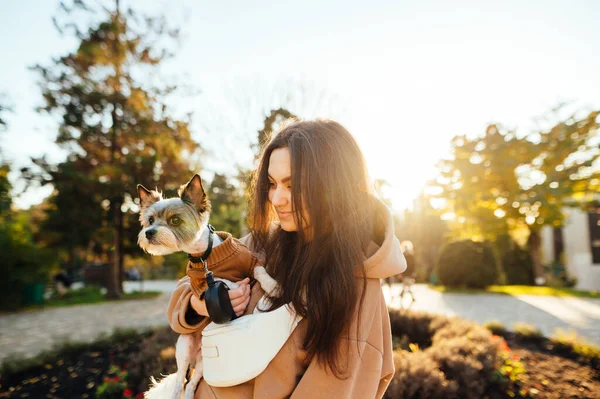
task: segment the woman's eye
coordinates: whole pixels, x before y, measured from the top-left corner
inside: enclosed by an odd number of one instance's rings
[[[155,220],[153,217],[150,217],[149,220],[149,224],[153,224]]]
[[[181,219],[180,218],[175,216],[171,218],[171,224],[175,225],[175,226],[180,224],[181,223]]]
[[[275,187],[275,183],[271,182],[270,181],[268,185],[270,187],[268,188],[272,188]]]

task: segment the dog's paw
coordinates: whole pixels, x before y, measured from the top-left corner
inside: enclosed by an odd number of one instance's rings
[[[186,387],[183,399],[194,399],[195,393],[195,389],[198,387],[196,386],[192,386],[192,385],[188,383]]]

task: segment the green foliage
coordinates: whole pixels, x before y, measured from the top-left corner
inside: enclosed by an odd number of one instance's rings
[[[523,339],[536,340],[544,338],[541,332],[537,327],[526,323],[515,323],[513,327],[514,331],[517,335],[519,337]]]
[[[121,399],[124,397],[131,397],[131,392],[126,393],[127,387],[127,372],[115,365],[111,365],[108,371],[108,375],[104,379],[103,383],[97,387],[95,397],[98,399]]]
[[[8,105],[8,100],[4,97],[6,97],[6,95],[2,93],[0,93],[0,131],[1,131],[5,130],[8,124],[4,115],[7,111],[12,111],[12,107]]]
[[[577,335],[576,331],[566,331],[561,329],[557,329],[550,339],[550,340],[558,349],[574,353],[580,356],[585,361],[591,362],[597,365],[600,364],[600,347],[597,346],[588,342],[583,338]]]
[[[595,162],[599,155],[596,141],[600,111],[594,111],[584,116],[575,115],[556,123],[548,129],[520,136],[513,131],[508,131],[494,124],[488,126],[483,136],[469,139],[465,136],[456,136],[451,143],[452,157],[439,162],[439,176],[430,188],[441,202],[445,212],[453,216],[452,230],[455,237],[466,238],[494,239],[497,235],[527,229],[530,233],[528,245],[534,267],[536,277],[543,277],[543,270],[540,259],[540,228],[545,225],[560,226],[564,221],[563,208],[568,205],[585,205],[589,202],[593,202],[600,191],[600,170]]]
[[[22,305],[23,293],[26,284],[39,283],[46,284],[50,279],[51,271],[57,266],[55,253],[48,249],[39,247],[33,242],[31,229],[26,219],[17,217],[13,220],[0,220],[0,265],[2,265],[3,277],[0,281],[0,310],[13,310],[18,308]]]
[[[571,288],[575,286],[577,282],[577,278],[570,277],[566,270],[565,266],[559,260],[555,260],[553,263],[544,266],[544,268],[548,277],[547,281],[547,285],[551,287],[558,288]]]
[[[488,243],[481,243],[468,240],[463,240],[450,243],[443,247],[440,253],[436,267],[436,274],[442,284],[452,287],[481,288],[494,284],[497,280],[498,276],[498,270],[493,251]]]
[[[422,193],[414,202],[414,208],[411,210],[406,210],[401,217],[395,217],[395,229],[396,235],[401,242],[407,240],[413,244],[415,257],[414,261],[416,272],[417,283],[429,283],[433,271],[438,258],[440,249],[447,240],[448,227],[444,221],[440,219],[439,213],[434,210],[426,197]]]
[[[496,125],[489,125],[484,136],[468,139],[464,136],[457,136],[452,141],[452,159],[443,160],[439,163],[440,175],[434,185],[440,194],[435,197],[445,200],[445,211],[454,212],[459,223],[454,228],[463,229],[470,225],[485,237],[490,238],[523,226],[536,230],[542,225],[560,225],[563,219],[562,210],[564,205],[578,199],[583,200],[585,195],[599,192],[600,184],[596,178],[600,176],[600,171],[590,168],[598,155],[593,141],[597,131],[599,110],[580,118],[573,116],[556,124],[546,131],[535,132],[525,136],[519,136],[513,131],[507,131]]]
[[[233,184],[225,175],[216,173],[207,192],[208,198],[210,199],[212,207],[210,222],[217,230],[230,232],[234,237],[239,237],[243,234],[243,230],[245,215],[245,203],[242,188]]]
[[[483,324],[484,327],[488,329],[491,333],[498,335],[503,335],[507,333],[507,330],[504,324],[498,321],[493,320],[495,321],[489,321]]]
[[[79,289],[74,289],[68,290],[64,295],[59,295],[55,291],[53,294],[44,304],[44,308],[53,307],[59,307],[86,304],[94,304],[108,301],[104,294],[105,290],[102,287],[94,285],[89,285]],[[124,293],[121,298],[122,300],[133,299],[147,299],[154,298],[162,294],[160,291],[134,291],[129,293]]]
[[[505,284],[510,285],[534,285],[534,279],[533,264],[530,253],[515,244],[514,247],[505,252],[502,257],[502,265],[505,276]]]
[[[81,1],[73,1],[72,7],[64,6],[67,21],[56,25],[65,32],[72,30],[80,44],[75,51],[57,58],[51,66],[36,65],[33,69],[37,72],[44,102],[39,111],[57,115],[61,121],[55,142],[68,152],[67,160],[57,165],[52,165],[43,158],[33,160],[37,168],[23,169],[23,175],[30,183],[51,184],[56,188],[46,208],[48,217],[43,229],[52,245],[65,250],[73,264],[75,249],[87,247],[90,242],[111,260],[109,272],[109,296],[117,296],[121,290],[119,278],[125,253],[141,253],[137,246],[138,221],[136,184],[141,183],[148,187],[158,187],[167,191],[174,191],[198,169],[197,155],[198,145],[192,140],[189,128],[190,119],[180,120],[170,115],[167,99],[178,87],[157,83],[165,80],[150,79],[163,61],[171,56],[169,48],[178,37],[178,29],[169,29],[163,17],[155,18],[141,15],[130,9],[123,13],[117,6],[114,11]],[[95,22],[85,30],[78,27],[79,13],[97,12]]]
[[[8,174],[10,173],[10,165],[5,163],[6,164],[0,164],[0,218],[4,218],[7,217],[11,210],[12,201],[11,192],[12,186],[8,178]]]
[[[262,129],[258,131],[258,137],[255,149],[257,159],[266,145],[270,142],[272,135],[278,131],[282,126],[291,121],[298,119],[296,115],[283,107],[278,109],[272,109],[265,117]]]

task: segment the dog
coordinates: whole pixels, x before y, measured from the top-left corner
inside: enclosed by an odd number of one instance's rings
[[[156,190],[149,190],[141,185],[137,186],[140,203],[140,221],[142,228],[138,236],[138,244],[143,250],[152,255],[165,255],[181,251],[191,254],[203,254],[208,249],[210,232],[208,225],[211,206],[203,187],[201,177],[197,174],[186,184],[182,185],[178,191],[179,197],[163,199],[161,193]],[[159,384],[152,378],[155,387],[145,394],[145,398],[165,398],[170,394],[173,399],[193,399],[197,386],[203,376],[201,348],[201,331],[193,334],[182,334],[178,339],[176,346],[177,373],[166,378]],[[268,296],[277,293],[277,283],[267,273],[263,266],[255,266],[252,273]],[[240,280],[248,276],[234,275],[229,276],[215,275],[216,279],[223,281],[231,290],[239,287],[233,280]],[[213,234],[213,248],[224,242],[217,234]],[[187,370],[191,368],[195,368],[191,380],[186,383]]]

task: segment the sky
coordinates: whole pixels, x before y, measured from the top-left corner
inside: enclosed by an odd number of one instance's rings
[[[177,112],[195,111],[192,135],[209,152],[202,164],[211,172],[231,172],[236,162],[250,167],[253,155],[246,149],[249,138],[261,125],[260,104],[277,102],[272,98],[298,95],[298,87],[303,87],[303,97],[293,100],[294,111],[304,118],[333,118],[349,129],[361,145],[372,177],[390,182],[385,194],[390,197],[396,211],[409,206],[435,172],[436,161],[448,155],[450,139],[456,135],[480,136],[491,121],[526,133],[536,128],[536,120],[564,101],[577,109],[600,108],[600,1],[420,1],[255,1],[163,1],[121,0],[122,4],[149,12],[161,12],[185,31],[185,39],[175,58],[162,68],[165,74],[179,76],[199,90],[201,94],[174,99]],[[60,36],[53,26],[51,17],[57,14],[58,2],[43,0],[22,0],[0,4],[0,93],[5,92],[15,111],[6,116],[10,127],[0,138],[3,154],[14,163],[12,178],[17,191],[22,185],[15,170],[29,163],[30,157],[45,155],[56,163],[65,157],[55,144],[57,121],[34,110],[42,101],[35,74],[27,68],[37,63],[48,65],[52,59],[76,48],[75,40]],[[32,189],[15,199],[16,205],[24,208],[42,201],[49,189]]]

